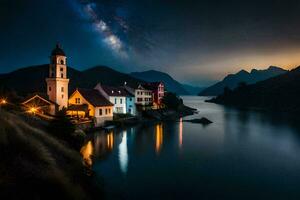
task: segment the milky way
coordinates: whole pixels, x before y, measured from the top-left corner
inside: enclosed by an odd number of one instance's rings
[[[108,23],[103,19],[101,17],[101,12],[100,15],[97,11],[97,6],[101,7],[101,4],[98,4],[93,2],[87,1],[83,1],[71,0],[70,4],[71,3],[78,14],[85,19],[87,19],[88,23],[90,23],[92,30],[96,32],[99,36],[102,42],[104,43],[118,55],[123,58],[127,58],[128,57],[128,53],[126,45],[120,38],[112,29]],[[122,19],[115,17],[117,20],[116,21],[120,26],[128,28],[126,24]]]
[[[105,65],[119,71],[125,72],[155,70],[166,72],[179,81],[202,86],[207,85],[224,78],[228,73],[235,73],[242,69],[250,70],[254,68],[261,69],[274,65],[290,69],[300,65],[300,13],[300,0],[233,0],[227,1],[197,0],[53,0],[49,1],[33,0],[0,0],[0,23],[3,28],[0,33],[1,42],[0,55],[0,73],[11,71],[21,67],[37,64],[44,64],[49,62],[48,53],[59,40],[68,56],[68,64],[81,70],[100,65]]]

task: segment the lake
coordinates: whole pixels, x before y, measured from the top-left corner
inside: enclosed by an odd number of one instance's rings
[[[212,124],[205,126],[182,121],[141,125],[123,130],[117,130],[106,133],[95,133],[81,150],[87,161],[92,167],[95,181],[103,182],[106,199],[239,199],[300,199],[300,132],[299,123],[290,120],[285,116],[277,113],[269,114],[253,111],[240,110],[204,102],[205,97],[183,96],[184,104],[198,109],[199,113],[184,119],[189,119],[205,117],[212,121]],[[91,154],[93,159],[88,159]]]

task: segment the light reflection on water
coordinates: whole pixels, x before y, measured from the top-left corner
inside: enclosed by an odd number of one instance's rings
[[[159,154],[162,148],[163,142],[163,125],[160,123],[155,126],[156,127],[155,134],[155,150],[157,154]]]
[[[88,141],[81,149],[80,152],[83,158],[84,163],[87,167],[91,167],[92,166],[92,162],[93,148],[92,141]]]
[[[121,171],[125,174],[127,173],[128,159],[127,142],[127,131],[125,130],[122,135],[122,140],[120,144],[119,145],[119,157],[120,167]]]
[[[267,199],[286,199],[287,195],[291,199],[300,199],[300,193],[298,189],[300,185],[300,127],[286,120],[278,115],[270,116],[260,113],[249,111],[242,111],[213,104],[205,103],[200,97],[185,97],[184,101],[188,105],[199,109],[199,114],[184,119],[206,117],[215,123],[205,126],[185,122],[181,119],[177,122],[171,122],[140,125],[122,130],[115,130],[108,133],[98,132],[87,142],[83,156],[85,158],[92,158],[93,169],[98,176],[103,178],[108,199],[220,199],[255,199],[259,197]]]
[[[183,143],[183,122],[182,118],[180,118],[179,123],[179,147],[181,150]]]

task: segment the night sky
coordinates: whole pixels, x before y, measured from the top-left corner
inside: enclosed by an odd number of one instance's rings
[[[217,1],[213,0],[201,1],[181,0],[183,1],[167,0],[65,0],[0,0],[1,45],[0,50],[0,74],[25,66],[48,63],[49,54],[59,40],[68,57],[68,65],[80,70],[92,67],[96,65],[106,65],[123,72],[140,71],[152,69],[163,71],[168,73],[181,82],[203,86],[220,79],[228,73],[234,73],[241,69],[266,68],[271,65],[275,65],[290,69],[300,65],[300,1],[277,0],[269,1],[258,0],[238,1]]]

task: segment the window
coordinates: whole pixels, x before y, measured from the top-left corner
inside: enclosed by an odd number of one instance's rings
[[[141,92],[141,95],[143,95],[143,92]]]
[[[75,102],[76,104],[80,104],[80,98],[75,98]]]
[[[123,113],[123,108],[121,107],[116,107],[116,113]]]
[[[132,98],[128,99],[131,101],[132,101]]]
[[[64,87],[61,87],[61,92],[64,92]]]
[[[102,109],[100,107],[99,111],[99,115],[102,116]]]
[[[115,104],[117,104],[117,98],[115,98]]]
[[[49,91],[51,91],[51,87],[49,87]]]
[[[120,104],[122,104],[122,99],[120,99]]]
[[[60,70],[62,73],[64,71],[62,67],[61,66]]]
[[[62,93],[62,98],[63,100],[64,96]]]
[[[60,62],[63,66],[64,62],[62,59]]]
[[[109,113],[110,115],[111,113],[111,109],[108,109]]]
[[[105,109],[105,113],[107,116],[108,112],[108,109]]]
[[[51,77],[54,77],[54,72],[52,72],[51,75]]]
[[[61,78],[63,78],[64,77],[62,72],[61,74]]]

